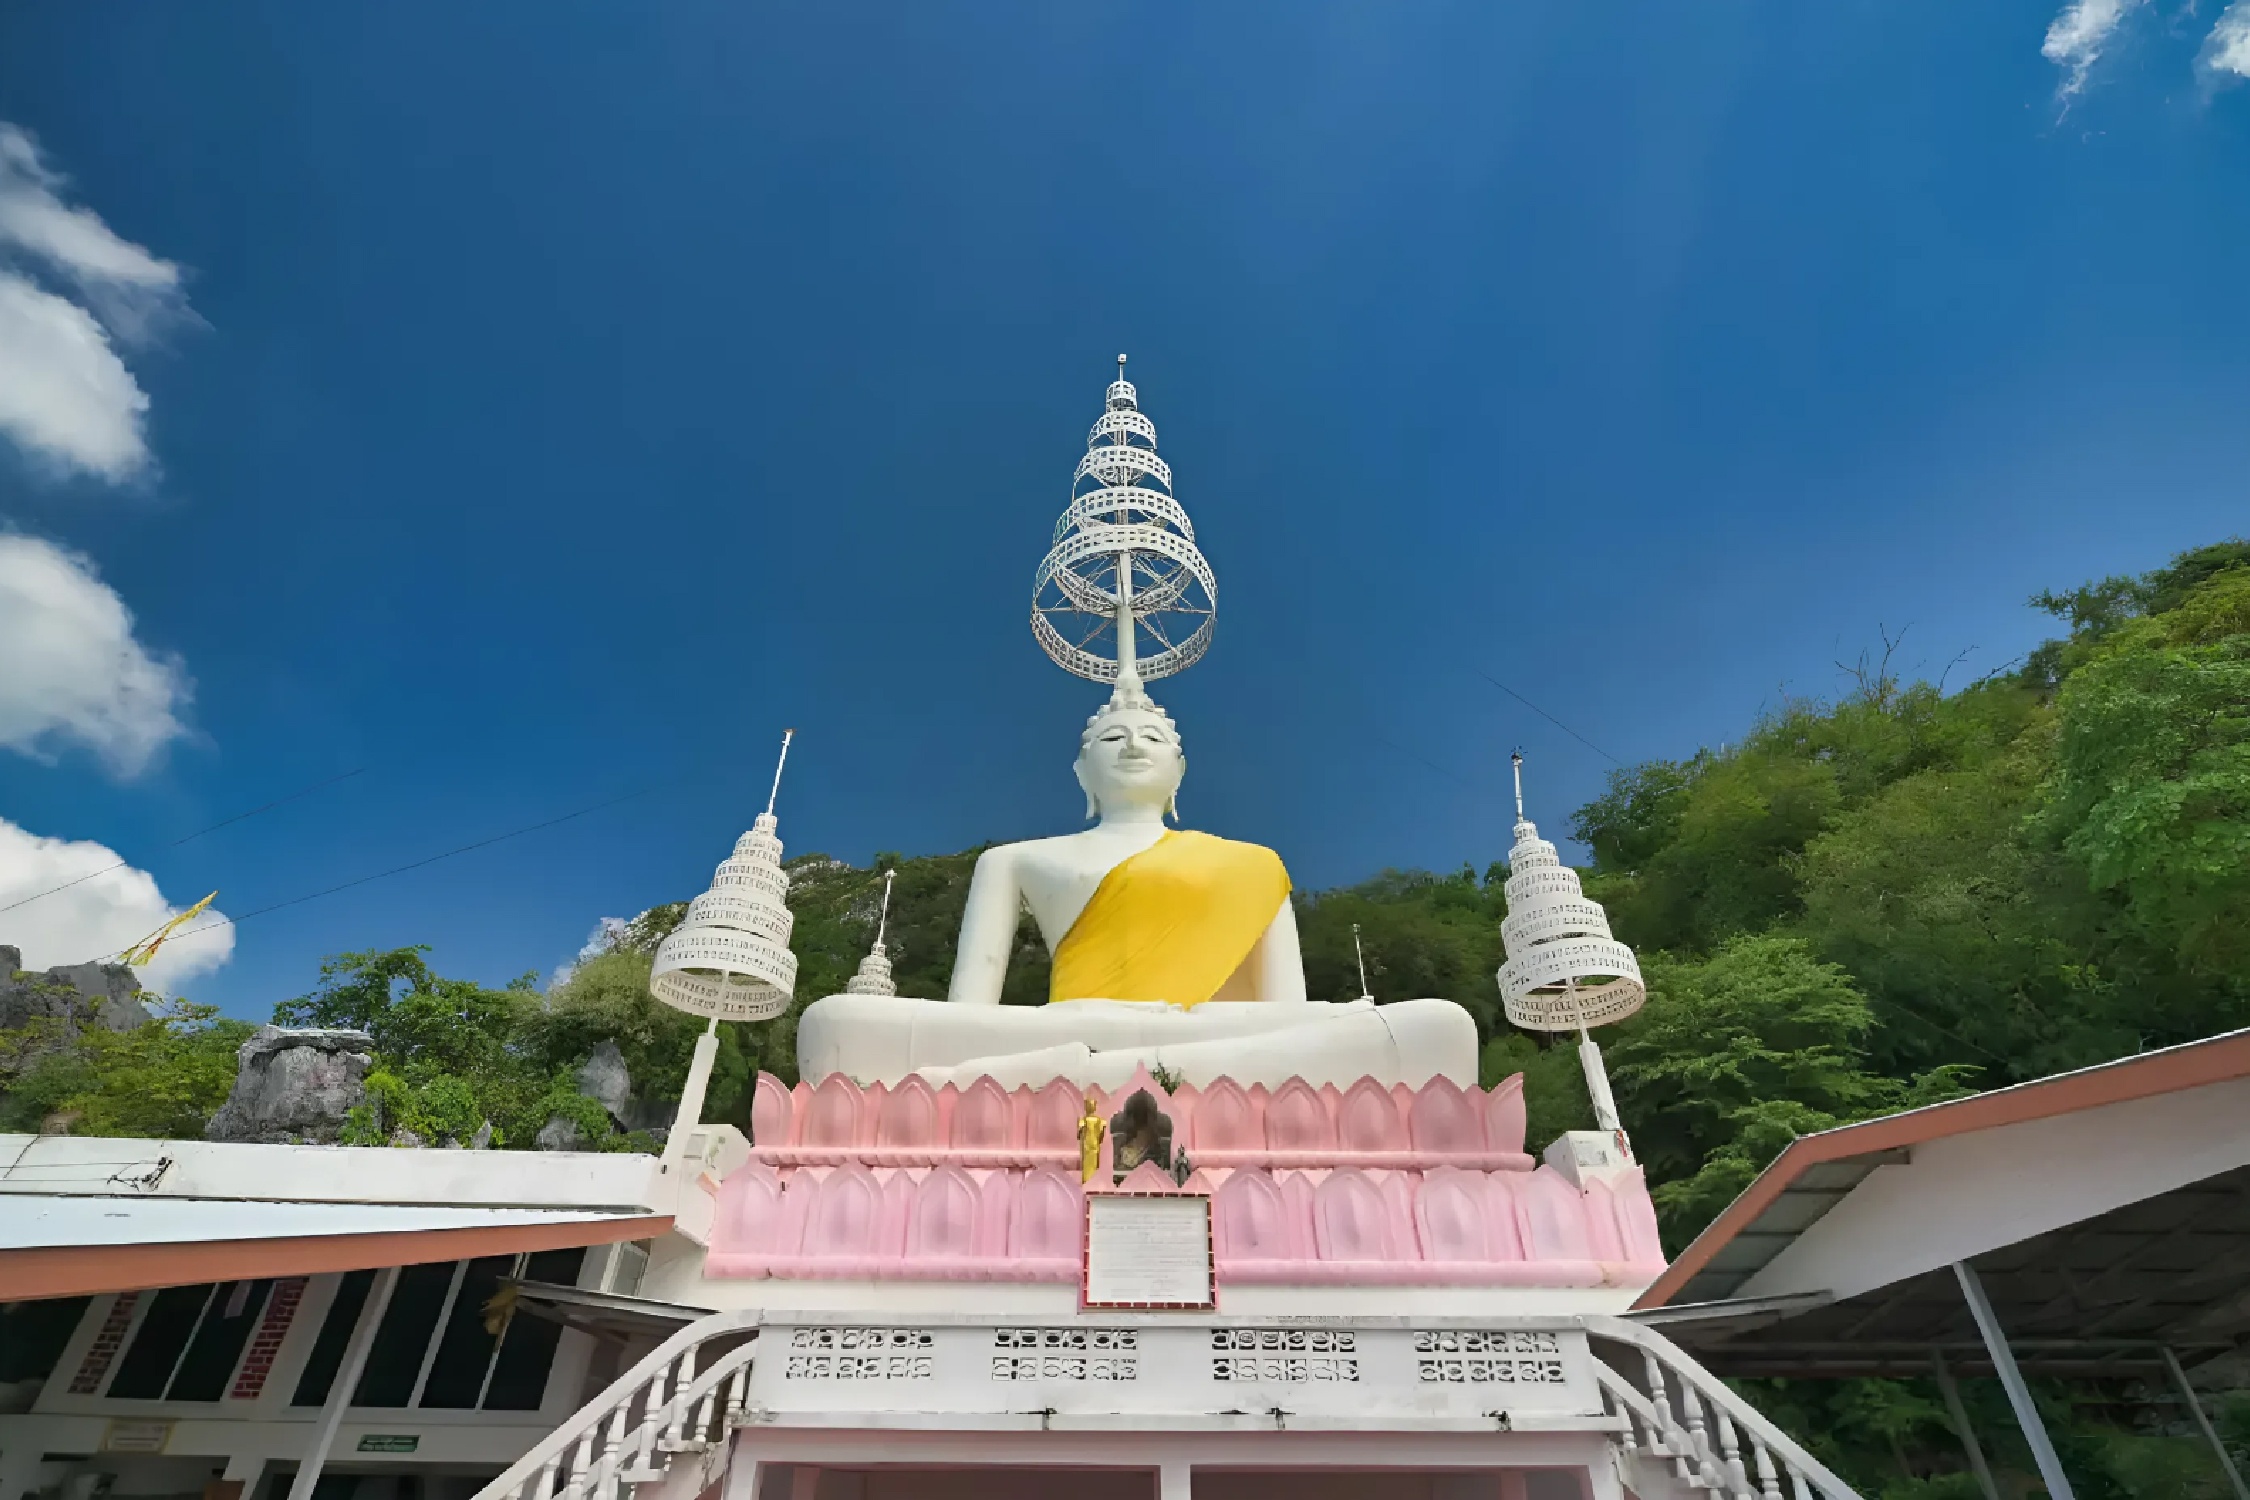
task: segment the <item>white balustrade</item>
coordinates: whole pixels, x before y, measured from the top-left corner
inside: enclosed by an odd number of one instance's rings
[[[747,1311],[706,1317],[679,1330],[478,1493],[475,1500],[618,1500],[625,1487],[662,1481],[682,1459],[711,1457],[722,1470],[729,1434],[745,1407],[749,1373],[755,1353],[757,1312]]]

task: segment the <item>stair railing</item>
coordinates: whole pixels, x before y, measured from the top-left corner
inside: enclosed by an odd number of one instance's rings
[[[676,1458],[725,1443],[731,1420],[744,1410],[759,1313],[748,1310],[710,1315],[677,1331],[476,1494],[475,1500],[616,1500],[621,1486],[660,1480]]]
[[[1591,1316],[1582,1320],[1596,1351],[1595,1372],[1612,1414],[1628,1418],[1624,1442],[1629,1459],[1668,1467],[1677,1487],[1730,1500],[1861,1500],[1857,1493],[1723,1382],[1657,1331],[1619,1317]]]

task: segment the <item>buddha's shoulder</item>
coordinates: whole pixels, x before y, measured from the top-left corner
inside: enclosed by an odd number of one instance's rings
[[[996,866],[1007,867],[1025,864],[1040,864],[1068,858],[1072,853],[1085,847],[1086,841],[1083,834],[1072,834],[1017,841],[992,845],[978,856],[978,867]]]
[[[1269,859],[1278,863],[1280,858],[1277,852],[1267,846],[1247,841],[1237,840],[1194,830],[1176,830],[1171,837],[1192,847],[1200,847],[1217,854],[1239,858]]]

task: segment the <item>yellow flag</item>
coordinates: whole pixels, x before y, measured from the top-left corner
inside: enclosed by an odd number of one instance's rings
[[[126,950],[120,957],[121,962],[130,966],[144,966],[153,961],[162,945],[169,937],[208,908],[218,893],[214,890],[192,906],[176,915],[148,937]]]

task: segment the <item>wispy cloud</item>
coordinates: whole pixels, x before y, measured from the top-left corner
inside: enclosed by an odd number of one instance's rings
[[[2043,57],[2065,70],[2065,76],[2058,89],[2058,96],[2066,106],[2085,89],[2090,73],[2129,14],[2143,4],[2145,0],[2071,0],[2050,24],[2042,48]]]
[[[187,732],[182,721],[193,688],[178,660],[151,651],[136,638],[133,617],[118,594],[99,578],[87,560],[33,537],[0,534],[0,731],[0,747],[45,760],[67,745],[91,750],[115,773],[128,777],[144,770],[164,745]],[[0,321],[0,347],[6,347],[6,325]]]
[[[0,121],[0,429],[31,453],[61,465],[118,482],[147,469],[149,458],[143,425],[149,402],[117,349],[144,343],[169,325],[190,320],[178,266],[117,235],[93,210],[66,202],[67,181],[50,166],[29,134]]]
[[[2250,78],[2250,0],[2234,0],[2219,17],[2205,41],[2199,56],[2199,66],[2208,74],[2223,74],[2241,78]]]

